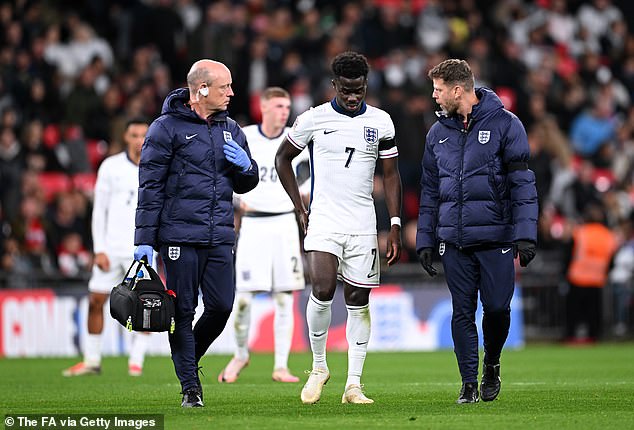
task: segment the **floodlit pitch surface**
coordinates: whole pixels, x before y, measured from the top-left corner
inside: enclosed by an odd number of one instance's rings
[[[104,358],[102,376],[63,378],[60,372],[77,361],[72,359],[0,359],[0,413],[57,414],[61,413],[88,414],[164,414],[166,429],[367,429],[371,428],[522,429],[634,429],[634,342],[580,347],[549,345],[530,345],[521,350],[505,351],[502,360],[502,389],[499,398],[493,402],[464,405],[454,404],[461,386],[453,351],[410,353],[368,353],[363,380],[366,394],[376,402],[371,405],[342,405],[341,398],[345,382],[346,354],[328,353],[331,376],[318,405],[303,405],[298,397],[311,362],[309,354],[291,354],[290,366],[303,382],[296,384],[273,383],[271,377],[272,355],[253,355],[249,366],[235,384],[219,384],[215,378],[230,358],[226,356],[207,356],[202,361],[205,408],[181,410],[179,388],[170,359],[166,357],[148,357],[143,376],[136,378],[127,376],[127,358]]]

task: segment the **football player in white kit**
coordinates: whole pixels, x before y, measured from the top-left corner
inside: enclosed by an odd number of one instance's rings
[[[400,259],[401,243],[400,213],[401,209],[401,183],[397,163],[398,151],[394,140],[395,130],[389,114],[365,103],[369,67],[365,56],[352,52],[345,52],[336,56],[332,63],[334,78],[332,82],[336,96],[332,101],[312,108],[300,115],[280,147],[276,156],[276,167],[281,181],[291,199],[305,235],[304,246],[308,256],[312,293],[308,302],[306,314],[313,357],[312,371],[301,393],[301,401],[306,404],[316,403],[320,398],[323,387],[330,377],[326,359],[326,344],[331,317],[331,306],[335,291],[337,278],[343,281],[345,299],[348,315],[346,330],[348,345],[348,374],[341,403],[374,403],[362,391],[360,381],[370,335],[369,297],[371,289],[379,286],[380,269],[375,209],[372,196],[374,172],[377,158],[381,160],[386,203],[391,219],[391,228],[388,236],[386,257],[389,266]],[[309,213],[305,210],[292,169],[291,162],[307,145],[310,153],[312,186]]]
[[[142,119],[132,119],[127,122],[123,137],[126,147],[125,151],[107,158],[102,163],[98,171],[95,189],[94,205],[92,215],[92,228],[94,256],[94,264],[91,278],[88,285],[89,292],[88,333],[83,352],[83,361],[63,371],[64,376],[92,375],[101,373],[101,351],[103,324],[103,309],[112,288],[121,282],[130,265],[134,247],[135,218],[139,178],[138,167],[142,147],[149,123]],[[144,333],[133,332],[128,371],[131,376],[141,376],[148,336]]]
[[[278,382],[299,382],[299,378],[289,372],[288,360],[293,334],[293,291],[304,289],[305,283],[298,227],[292,203],[279,181],[274,163],[277,149],[289,129],[286,125],[290,112],[291,101],[288,91],[278,87],[269,87],[262,92],[260,103],[263,123],[242,128],[248,140],[252,157],[257,160],[260,172],[260,181],[255,189],[239,196],[240,212],[242,216],[236,252],[236,298],[234,307],[235,319],[234,327],[237,347],[233,358],[218,376],[218,382],[232,383],[236,381],[241,371],[249,362],[248,339],[252,298],[256,292],[271,292],[275,306],[274,327],[274,367],[272,379]],[[295,165],[308,158],[299,156],[294,161]]]

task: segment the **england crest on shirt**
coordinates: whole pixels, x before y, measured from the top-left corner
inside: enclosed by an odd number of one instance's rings
[[[487,144],[490,138],[490,131],[488,130],[480,130],[478,136],[478,140],[480,144]]]
[[[378,141],[378,128],[364,127],[364,137],[366,142],[370,144],[376,144]]]

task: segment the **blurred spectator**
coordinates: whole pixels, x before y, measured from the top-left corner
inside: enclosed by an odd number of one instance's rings
[[[570,184],[563,195],[558,198],[555,202],[565,215],[576,220],[582,220],[587,210],[588,206],[601,206],[602,202],[602,198],[601,194],[595,185],[595,169],[591,162],[587,160],[581,160],[576,170],[575,175]]]
[[[53,171],[60,170],[60,165],[54,152],[43,143],[43,125],[39,120],[35,119],[26,124],[22,138],[23,146],[24,162],[26,170],[34,172]]]
[[[23,244],[24,256],[29,261],[32,271],[36,274],[53,274],[55,270],[55,266],[47,247],[47,241],[46,230],[48,226],[44,217],[44,203],[36,197],[29,196],[23,199],[20,206],[20,218],[13,225],[12,230],[15,237]]]
[[[88,67],[95,57],[101,58],[107,68],[113,66],[113,55],[112,50],[108,42],[101,38],[96,36],[91,26],[79,20],[76,15],[71,15],[66,18],[71,34],[71,40],[67,43],[62,42],[60,26],[54,25],[49,28],[46,37],[46,46],[44,50],[44,59],[57,68],[65,82],[64,90],[68,91],[73,80],[84,70]]]
[[[602,317],[602,290],[607,282],[608,270],[611,259],[618,246],[615,235],[603,223],[604,215],[600,205],[592,204],[586,207],[584,213],[584,222],[578,226],[574,228],[570,250],[567,277],[569,288],[567,300],[565,341],[576,343],[596,342],[601,337]],[[585,332],[580,334],[580,323],[584,323]]]
[[[20,192],[21,176],[23,172],[24,161],[22,156],[21,147],[12,128],[5,127],[0,130],[0,204],[5,218],[11,222],[15,221],[18,215],[20,204]]]
[[[591,160],[595,165],[603,167],[609,162],[609,158],[612,153],[610,145],[616,134],[617,124],[611,100],[604,98],[597,98],[589,111],[582,112],[573,122],[570,133],[570,137],[572,145],[576,153],[587,159]]]
[[[91,168],[88,159],[86,143],[83,137],[81,128],[77,125],[71,124],[64,128],[63,133],[63,139],[57,143],[53,143],[53,149],[59,163],[64,171],[71,174],[90,171]]]
[[[546,15],[547,26],[547,30],[550,37],[554,42],[565,45],[574,40],[578,25],[574,17],[568,9],[567,0],[552,0],[549,5],[549,9]]]
[[[86,274],[90,273],[92,262],[91,255],[84,247],[81,236],[77,233],[68,233],[62,237],[59,249],[57,253],[57,258],[60,271],[63,276],[70,277],[75,277],[81,274]]]
[[[86,224],[78,212],[78,208],[75,199],[71,193],[60,193],[57,198],[53,208],[51,208],[50,213],[48,217],[49,221],[47,229],[49,240],[49,249],[51,254],[59,256],[63,243],[64,238],[71,234],[77,234],[80,239],[81,248],[85,248],[89,240],[89,235]]]
[[[0,269],[5,272],[14,275],[7,277],[7,287],[19,289],[29,288],[30,284],[26,278],[30,276],[33,268],[29,259],[25,256],[21,247],[21,242],[14,237],[10,237],[4,241],[4,242],[0,260]]]
[[[185,76],[184,64],[188,64],[184,57],[185,35],[182,17],[174,7],[175,0],[157,0],[152,2],[144,2],[142,7],[135,9],[134,24],[132,30],[133,47],[153,45],[157,48],[161,58],[168,66],[172,76]]]
[[[416,28],[417,36],[417,41],[426,52],[435,52],[441,49],[449,40],[450,33],[448,24],[443,14],[443,10],[441,6],[441,2],[437,0],[430,0],[418,17]]]
[[[587,37],[599,46],[603,45],[607,42],[608,36],[614,24],[623,20],[622,12],[618,8],[612,4],[611,0],[594,0],[590,3],[585,3],[580,6],[577,16],[579,24],[583,30],[587,33]]]
[[[614,316],[613,327],[613,331],[616,336],[623,336],[627,334],[629,321],[632,314],[632,301],[634,289],[634,235],[633,220],[631,216],[623,220],[622,229],[625,241],[617,251],[614,258],[612,267],[609,274],[609,279],[612,307]]]
[[[538,201],[540,209],[544,207],[544,203],[548,197],[552,183],[553,175],[553,165],[554,161],[552,156],[545,148],[546,144],[545,137],[541,129],[533,125],[527,132],[530,151],[529,168],[535,173],[535,178]]]
[[[222,0],[211,3],[207,7],[204,19],[200,25],[193,31],[189,37],[188,50],[188,58],[193,59],[208,58],[222,62],[232,69],[240,54],[241,50],[237,39],[243,37],[242,30],[235,27],[232,14],[232,5],[230,1],[226,0]]]
[[[83,129],[86,136],[90,138],[94,138],[99,137],[98,126],[94,124],[104,120],[97,116],[103,109],[102,104],[102,100],[95,88],[95,84],[97,76],[94,67],[88,66],[81,71],[77,80],[76,84],[67,97],[65,105],[65,122],[69,124],[79,124],[83,125]]]

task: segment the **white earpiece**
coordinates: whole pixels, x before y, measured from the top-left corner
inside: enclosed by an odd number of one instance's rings
[[[198,90],[198,93],[204,97],[207,97],[209,95],[209,91],[208,87],[203,87]]]

